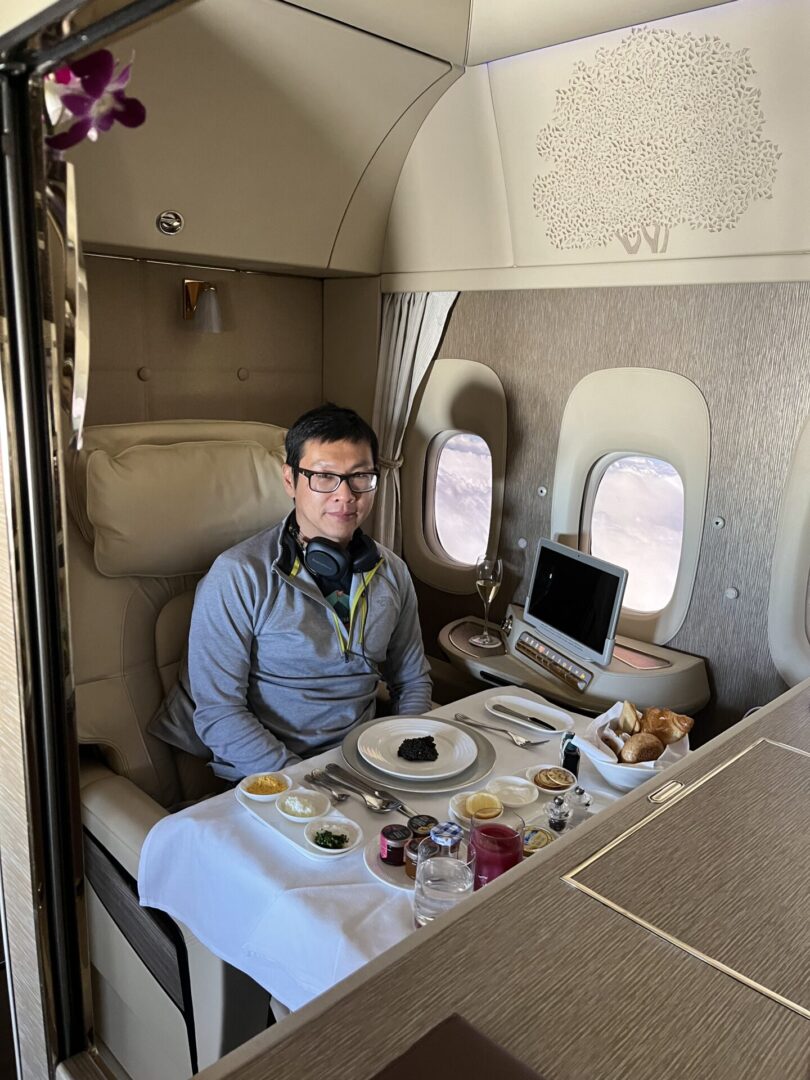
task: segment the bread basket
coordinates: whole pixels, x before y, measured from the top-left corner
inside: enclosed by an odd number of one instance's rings
[[[622,791],[630,791],[664,771],[671,765],[683,758],[689,750],[688,735],[666,747],[664,753],[655,761],[627,764],[620,763],[614,753],[604,746],[599,735],[600,731],[621,715],[623,702],[617,702],[613,707],[592,721],[583,736],[578,736],[575,741],[581,750],[589,759],[600,774],[610,785]]]

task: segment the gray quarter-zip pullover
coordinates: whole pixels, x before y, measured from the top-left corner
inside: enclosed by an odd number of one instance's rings
[[[338,744],[354,724],[373,718],[378,680],[383,679],[388,685],[396,713],[416,716],[431,709],[429,667],[424,653],[413,584],[403,560],[380,546],[380,561],[369,572],[353,574],[350,599],[351,621],[346,629],[302,563],[287,529],[289,519],[240,543],[219,556],[197,588],[191,624],[188,659],[195,730],[214,755],[213,768],[217,774],[234,780],[252,772],[276,769],[314,751]]]

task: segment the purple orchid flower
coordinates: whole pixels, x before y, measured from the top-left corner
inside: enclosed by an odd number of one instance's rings
[[[104,48],[57,70],[52,77],[52,90],[56,90],[61,107],[77,119],[67,130],[46,137],[45,142],[55,150],[66,150],[86,138],[96,142],[99,133],[108,131],[116,121],[130,128],[139,127],[146,119],[146,109],[139,100],[127,96],[124,91],[131,75],[131,61],[115,76],[115,59],[109,50]]]

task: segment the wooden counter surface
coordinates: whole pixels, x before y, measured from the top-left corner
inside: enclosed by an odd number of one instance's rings
[[[562,877],[657,809],[645,796],[660,786],[660,779],[633,793],[485,889],[438,924],[419,931],[302,1010],[200,1074],[211,1080],[238,1066],[240,1077],[318,1080],[367,1080],[444,1017],[456,1012],[549,1080],[810,1080],[810,1020],[685,951],[564,881]],[[785,984],[800,989],[810,983],[810,883],[797,889],[796,862],[781,875],[777,859],[767,906],[760,887],[755,903],[763,906],[761,920],[751,911],[744,888],[732,899],[758,934],[750,959],[759,963],[778,952]],[[810,753],[810,679],[666,771],[666,778],[692,784],[763,737]],[[590,880],[609,879],[627,904],[642,903],[677,911],[683,927],[686,911],[707,911],[705,873],[679,883],[677,897],[665,863],[690,853],[702,831],[714,828],[711,813],[685,827],[682,813],[664,839],[671,846],[662,858],[663,835],[657,835],[656,856],[638,897],[606,865]],[[791,818],[806,801],[774,790],[776,835],[791,835]],[[738,773],[740,813],[756,790],[756,774],[750,767]],[[747,960],[745,943],[735,939],[735,956],[742,966]],[[655,898],[656,863],[665,895]],[[666,813],[634,835],[660,827]],[[733,901],[718,891],[718,907]],[[728,796],[731,768],[723,773]],[[724,919],[714,917],[715,938]],[[804,862],[810,837],[804,834]],[[794,837],[792,852],[803,850]]]

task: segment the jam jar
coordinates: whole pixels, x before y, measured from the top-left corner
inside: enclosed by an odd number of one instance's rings
[[[421,839],[429,835],[432,828],[440,823],[437,819],[429,815],[415,815],[408,820],[407,825],[411,830],[414,837]]]
[[[405,859],[405,846],[412,837],[412,832],[407,826],[398,824],[390,824],[383,827],[380,834],[380,860],[388,866],[403,866]]]
[[[418,850],[423,838],[415,837],[408,841],[404,849],[405,863],[405,871],[408,878],[415,880],[418,860]]]

